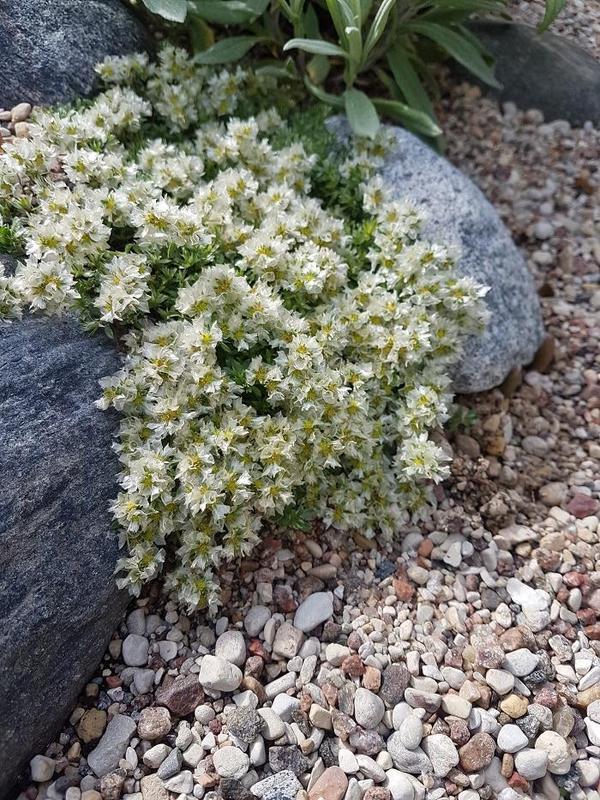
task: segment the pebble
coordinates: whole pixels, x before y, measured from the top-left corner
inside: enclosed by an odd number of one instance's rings
[[[348,780],[345,774],[339,767],[332,766],[324,770],[324,771],[308,792],[308,800],[342,800],[348,787]]]
[[[388,788],[392,796],[393,800],[415,800],[415,790],[413,785],[407,776],[402,772],[395,769],[389,769],[386,774],[388,784]]]
[[[241,779],[248,771],[250,764],[249,756],[237,748],[232,746],[217,749],[213,755],[213,761],[216,772],[222,777],[228,778]]]
[[[433,766],[434,774],[439,777],[446,777],[451,770],[459,764],[459,753],[453,741],[446,734],[430,734],[424,741],[423,746],[424,750]]]
[[[407,749],[412,750],[416,749],[421,743],[424,734],[422,721],[415,715],[411,714],[403,720],[399,727],[399,732],[402,743]]]
[[[333,614],[333,604],[332,595],[328,592],[316,592],[305,599],[298,607],[295,614],[293,623],[294,627],[305,633],[311,632],[321,624],[329,619]]]
[[[546,753],[548,760],[548,769],[551,773],[561,775],[567,774],[571,767],[571,758],[568,743],[564,738],[554,731],[544,731],[537,739],[535,743],[535,749]]]
[[[242,673],[238,667],[234,664],[221,657],[210,655],[205,655],[202,659],[199,676],[199,682],[204,688],[215,691],[232,692],[236,690],[241,684],[243,677]]]
[[[13,123],[21,122],[27,119],[31,113],[32,108],[31,104],[26,102],[22,102],[14,106],[11,110],[11,119]]]
[[[271,612],[267,607],[258,605],[250,608],[244,619],[244,626],[246,631],[250,637],[257,637],[263,630],[267,622],[271,617]]]
[[[148,658],[149,642],[145,637],[137,634],[129,634],[123,642],[122,649],[122,656],[126,665],[131,666],[145,666]]]
[[[497,744],[499,749],[503,752],[513,754],[522,749],[528,745],[528,738],[518,725],[512,724],[504,724],[500,730],[497,737]]]
[[[243,635],[240,631],[232,630],[228,630],[221,634],[218,638],[215,645],[215,657],[235,665],[239,667],[243,666],[246,660],[246,645]],[[233,691],[226,688],[224,691]]]
[[[30,770],[32,780],[42,783],[50,780],[54,774],[56,763],[54,759],[41,755],[35,755],[30,762]]]
[[[504,665],[509,672],[518,677],[525,677],[534,671],[538,665],[539,661],[539,656],[525,648],[520,648],[506,654],[504,658]]]
[[[168,709],[164,707],[150,707],[142,709],[137,725],[137,732],[141,739],[152,741],[162,738],[168,734],[171,728],[171,716]]]
[[[110,721],[103,735],[98,744],[88,755],[87,760],[90,767],[96,775],[101,778],[117,768],[126,751],[128,744],[136,729],[136,723],[128,716],[121,714],[117,714]]]
[[[487,683],[498,695],[502,696],[508,694],[513,690],[515,683],[515,675],[503,670],[491,669],[486,672],[485,679]]]
[[[377,728],[382,719],[385,712],[385,707],[384,703],[379,696],[368,690],[361,687],[356,692],[354,698],[354,715],[357,722],[360,726],[368,730]]]
[[[548,759],[548,753],[544,750],[527,748],[519,751],[515,757],[515,767],[518,773],[528,780],[537,780],[543,777],[547,773]]]

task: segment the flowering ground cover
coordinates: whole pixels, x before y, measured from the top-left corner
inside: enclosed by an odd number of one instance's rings
[[[221,561],[251,552],[265,521],[295,527],[316,516],[340,529],[392,535],[411,515],[423,512],[431,498],[431,484],[446,475],[445,456],[430,434],[447,419],[451,396],[447,368],[459,357],[464,336],[482,322],[484,289],[455,272],[452,252],[419,238],[420,212],[388,198],[376,173],[386,149],[386,133],[340,148],[313,114],[288,123],[268,102],[276,87],[273,79],[240,68],[233,72],[198,67],[184,52],[167,46],[154,65],[144,56],[109,59],[98,68],[109,88],[81,109],[37,111],[30,139],[14,139],[1,156],[0,192],[6,237],[23,254],[15,275],[2,277],[1,307],[5,316],[18,316],[23,308],[53,314],[75,309],[90,328],[104,327],[126,353],[122,370],[104,380],[100,408],[115,407],[123,416],[116,448],[122,464],[121,489],[111,508],[129,554],[120,562],[121,582],[136,592],[168,563],[167,582],[190,607],[216,603],[219,591],[212,574]]]

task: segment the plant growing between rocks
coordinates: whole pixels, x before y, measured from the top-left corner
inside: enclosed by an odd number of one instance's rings
[[[382,115],[423,136],[436,138],[441,132],[430,96],[436,92],[434,65],[449,57],[488,85],[500,87],[494,76],[493,59],[468,27],[468,22],[477,17],[508,18],[508,0],[344,0],[306,1],[302,0],[142,0],[144,7],[167,22],[186,23],[190,39],[201,63],[214,65],[236,62],[253,50],[265,58],[262,69],[301,78],[311,93],[329,106],[345,111],[354,133],[361,136],[373,136],[377,132]],[[547,30],[566,4],[566,0],[546,0],[544,15],[537,28],[541,32]]]
[[[4,242],[23,249],[26,258],[0,285],[0,308],[4,317],[19,317],[22,307],[54,315],[73,308],[90,328],[104,328],[126,353],[122,370],[104,380],[100,408],[114,407],[123,414],[116,449],[122,464],[121,491],[111,508],[129,554],[119,563],[120,583],[135,592],[164,569],[168,583],[190,607],[218,602],[214,571],[222,562],[251,551],[265,523],[295,527],[317,517],[340,529],[392,537],[412,515],[427,513],[432,484],[446,475],[445,454],[430,434],[446,420],[451,397],[447,368],[459,357],[465,334],[483,324],[482,287],[456,275],[452,253],[419,237],[420,212],[388,198],[376,171],[386,150],[387,131],[342,149],[326,132],[319,113],[285,121],[267,102],[276,89],[274,78],[239,68],[233,72],[200,66],[182,51],[166,46],[155,65],[144,56],[108,59],[98,70],[110,87],[83,108],[36,112],[31,139],[14,139],[0,156],[0,196]]]

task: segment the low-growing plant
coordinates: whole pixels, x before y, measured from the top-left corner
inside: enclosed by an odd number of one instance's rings
[[[287,122],[267,103],[277,93],[273,78],[247,70],[228,71],[199,66],[182,51],[167,46],[154,65],[144,56],[108,59],[98,70],[110,86],[85,108],[35,112],[30,139],[13,139],[0,155],[0,223],[9,224],[26,254],[13,276],[0,276],[0,308],[6,317],[18,318],[23,308],[52,314],[76,309],[88,326],[108,330],[126,352],[122,369],[104,380],[99,408],[116,408],[122,416],[115,448],[121,461],[120,492],[111,507],[127,554],[119,563],[120,583],[135,592],[160,572],[191,608],[218,602],[215,571],[221,563],[251,551],[264,525],[301,525],[316,517],[337,528],[390,537],[430,506],[433,484],[446,474],[445,455],[430,434],[446,420],[451,399],[449,367],[460,356],[464,336],[482,324],[484,289],[456,272],[452,252],[420,238],[420,212],[391,197],[376,172],[391,141],[389,132],[342,147],[322,126],[322,113]]]
[[[187,22],[192,44],[204,64],[223,64],[238,61],[256,47],[255,58],[264,58],[264,69],[285,71],[302,77],[309,91],[323,102],[346,113],[356,135],[372,136],[378,131],[380,114],[424,136],[435,137],[441,133],[431,98],[436,86],[432,64],[447,58],[455,60],[486,84],[497,87],[492,59],[468,27],[468,22],[477,16],[507,17],[508,0],[141,0],[151,12],[171,22]],[[566,0],[546,0],[544,16],[539,25],[540,32],[546,30],[566,4]]]

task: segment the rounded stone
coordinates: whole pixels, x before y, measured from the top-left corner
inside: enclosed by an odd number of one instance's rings
[[[248,771],[250,764],[250,759],[244,752],[233,746],[226,746],[215,751],[212,756],[214,766],[216,771],[221,777],[239,779],[244,777]]]
[[[528,780],[537,780],[543,777],[547,773],[548,759],[548,754],[545,750],[528,748],[519,751],[515,756],[515,769],[522,777]]]
[[[254,606],[249,609],[244,620],[244,627],[249,636],[254,637],[258,636],[262,631],[267,622],[271,617],[271,612],[266,606]]]
[[[497,745],[501,751],[512,754],[526,747],[528,743],[528,739],[524,732],[516,724],[506,724],[500,730],[497,737]]]
[[[240,685],[243,679],[243,675],[240,669],[236,665],[231,663],[223,658],[211,655],[205,655],[202,659],[200,667],[199,681],[203,688],[211,690],[229,692],[235,691]]]
[[[296,611],[293,623],[294,627],[305,633],[310,632],[327,620],[333,615],[333,602],[331,593],[327,592],[316,592],[306,598],[300,605]]]
[[[360,687],[356,692],[354,698],[354,716],[358,724],[365,729],[370,730],[377,728],[382,719],[385,712],[385,706],[382,700],[370,690]]]
[[[421,743],[423,736],[423,725],[420,719],[415,714],[410,714],[400,725],[399,730],[402,741],[405,747],[411,750],[416,749]]]
[[[240,631],[234,630],[228,630],[219,636],[215,645],[215,656],[222,658],[230,663],[240,667],[245,663],[246,655],[246,646],[243,635]]]
[[[122,656],[124,663],[128,666],[138,667],[146,665],[148,658],[149,642],[145,637],[138,634],[129,634],[123,642],[122,649]]]
[[[561,775],[566,774],[570,771],[571,765],[571,757],[568,743],[564,738],[554,731],[544,731],[538,738],[535,743],[535,749],[546,752],[548,759],[548,769],[551,773]]]
[[[390,792],[393,800],[414,800],[415,792],[413,785],[408,777],[402,772],[396,769],[391,769],[386,772],[386,777],[387,781],[386,785]]]
[[[150,741],[156,740],[165,736],[171,730],[171,716],[169,710],[164,707],[150,707],[142,709],[137,725],[137,730],[140,738]]]

